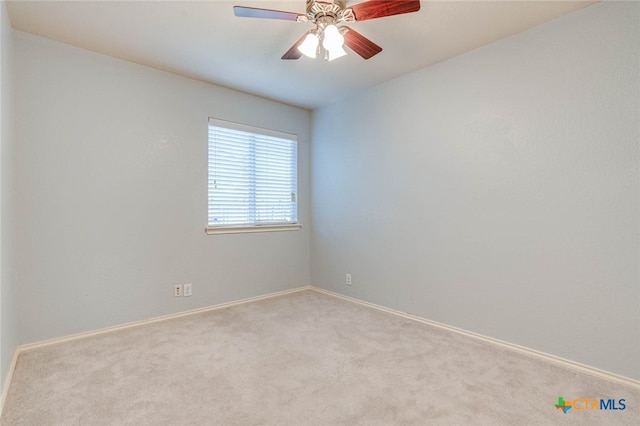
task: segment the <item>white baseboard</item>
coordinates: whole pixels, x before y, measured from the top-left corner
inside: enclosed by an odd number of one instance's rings
[[[16,349],[9,369],[7,373],[7,376],[3,384],[1,393],[0,394],[0,418],[1,418],[10,383],[11,383],[19,355],[19,351],[20,350]]]
[[[238,305],[293,293],[311,289],[311,286],[304,286],[291,289],[267,294],[225,303],[210,306],[181,312],[123,324],[75,334],[28,344],[22,345],[18,347],[17,351],[24,351],[32,349],[75,340],[98,335],[159,322],[191,315],[225,308]]]
[[[469,337],[481,340],[511,350],[551,362],[558,365],[616,383],[640,389],[640,381],[636,380],[573,361],[532,349],[462,329],[399,311],[351,297],[320,288],[311,286],[312,290],[331,296],[369,307],[375,309],[446,330]]]

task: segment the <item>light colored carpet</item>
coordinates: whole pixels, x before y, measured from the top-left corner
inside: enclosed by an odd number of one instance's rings
[[[467,425],[640,424],[640,390],[589,376],[484,342],[309,290],[27,351],[20,355],[1,421],[3,425]],[[554,407],[560,395],[565,398],[626,399],[626,411],[570,411],[566,414]]]

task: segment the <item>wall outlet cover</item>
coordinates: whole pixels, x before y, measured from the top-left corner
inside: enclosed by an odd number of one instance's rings
[[[178,285],[174,285],[174,288],[173,293],[174,297],[182,297],[183,293],[183,286],[180,284],[176,284]]]

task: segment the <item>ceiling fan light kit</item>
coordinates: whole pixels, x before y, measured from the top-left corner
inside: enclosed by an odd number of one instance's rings
[[[340,30],[333,24],[326,25],[318,24],[317,28],[308,32],[304,38],[304,41],[296,47],[302,54],[310,58],[323,57],[325,60],[330,61],[347,54],[343,47],[345,40]]]
[[[316,28],[306,32],[281,58],[285,60],[292,60],[299,59],[302,55],[312,58],[321,57],[327,61],[331,61],[347,54],[343,46],[345,45],[365,59],[369,59],[382,51],[382,48],[367,38],[346,26],[338,26],[338,24],[354,22],[419,11],[420,9],[420,0],[372,0],[346,8],[346,0],[306,0],[306,14],[239,6],[234,6],[234,14],[239,17],[244,17],[287,20],[299,22],[308,22],[316,25]]]
[[[319,38],[316,30],[308,32],[303,42],[298,47],[298,49],[301,53],[310,58],[316,58],[317,54],[317,51],[319,47]]]

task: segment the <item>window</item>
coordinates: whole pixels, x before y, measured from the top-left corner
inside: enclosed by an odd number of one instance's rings
[[[293,135],[210,118],[208,134],[208,218],[207,233],[251,232],[287,230],[298,229],[302,226],[297,223],[297,137]]]

